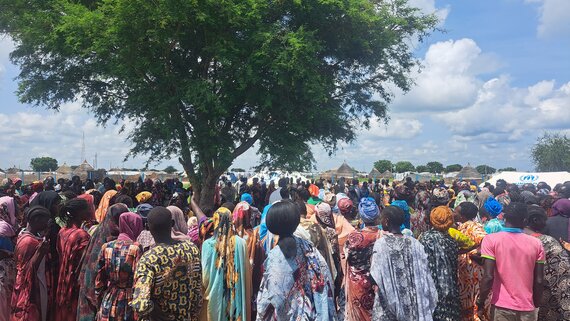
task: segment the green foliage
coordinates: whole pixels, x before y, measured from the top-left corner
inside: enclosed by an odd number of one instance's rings
[[[430,172],[430,170],[428,166],[426,165],[419,165],[418,166],[417,165],[415,169],[418,173],[429,172]]]
[[[446,166],[445,171],[446,173],[455,172],[460,172],[463,167],[462,165],[458,164],[454,164]]]
[[[10,58],[20,69],[18,94],[22,102],[57,109],[64,103],[81,99],[82,104],[103,124],[118,119],[128,119],[134,126],[128,137],[133,146],[128,156],[149,155],[149,161],[159,161],[177,156],[197,191],[204,185],[212,194],[215,181],[232,163],[234,159],[258,143],[259,166],[287,170],[306,170],[314,167],[311,145],[320,144],[331,155],[339,142],[350,142],[355,139],[356,129],[367,128],[371,117],[386,119],[387,104],[392,100],[391,87],[408,91],[413,82],[408,73],[418,65],[412,54],[414,39],[422,40],[438,24],[435,15],[424,15],[417,9],[409,7],[406,0],[380,1],[358,0],[250,1],[114,0],[0,0],[0,31],[10,35],[17,44]]]
[[[415,169],[414,165],[411,162],[407,161],[400,161],[395,164],[395,169],[397,173],[410,172],[414,171]]]
[[[444,171],[444,167],[442,163],[435,161],[431,161],[433,162],[429,162],[425,165],[428,167],[430,173],[441,173]]]
[[[498,170],[499,172],[512,171],[517,171],[517,169],[513,167],[505,167],[507,168],[503,168]]]
[[[477,172],[481,174],[492,174],[496,172],[497,170],[494,168],[490,166],[486,165],[480,165],[476,167]]]
[[[178,170],[174,167],[170,165],[171,166],[167,166],[163,171],[169,174],[172,174],[178,172]]]
[[[30,165],[34,171],[54,171],[59,167],[56,159],[49,157],[37,157],[39,158],[35,158],[31,159]]]
[[[233,172],[246,172],[244,169],[240,168],[231,168],[230,171]]]
[[[376,168],[379,172],[383,173],[386,171],[393,171],[393,165],[391,161],[389,160],[379,160],[374,163],[374,168]]]
[[[537,171],[570,171],[570,139],[565,134],[559,133],[545,133],[543,136],[538,138],[537,141],[533,147],[531,152],[533,161]]]

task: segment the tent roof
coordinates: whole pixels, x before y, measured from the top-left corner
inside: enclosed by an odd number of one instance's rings
[[[478,179],[482,179],[482,175],[474,168],[468,164],[464,168],[463,166],[462,170],[457,173],[456,178],[465,179],[463,180]]]
[[[64,164],[59,167],[56,171],[58,173],[65,174],[69,174],[73,172],[72,168],[69,166],[64,162]]]

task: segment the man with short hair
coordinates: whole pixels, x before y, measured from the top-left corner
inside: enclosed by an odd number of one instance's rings
[[[141,319],[153,321],[172,320],[198,320],[200,310],[202,303],[202,289],[200,255],[198,248],[191,242],[174,240],[171,236],[173,223],[170,211],[164,207],[154,207],[150,212],[147,219],[150,231],[157,244],[142,256],[136,267],[133,297],[130,305]]]
[[[527,215],[527,206],[519,202],[513,202],[504,209],[505,226],[501,232],[488,235],[484,237],[481,247],[481,256],[485,259],[484,266],[484,274],[480,287],[480,296],[477,304],[479,316],[483,317],[485,302],[491,289],[493,293],[491,303],[491,321],[537,321],[537,308],[541,300],[543,288],[543,276],[545,256],[543,246],[539,240],[522,232]]]

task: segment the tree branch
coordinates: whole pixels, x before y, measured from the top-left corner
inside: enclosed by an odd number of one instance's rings
[[[249,138],[239,146],[232,152],[232,156],[234,159],[241,155],[246,151],[253,146],[255,142],[259,139],[263,131],[260,129],[258,129],[257,133],[253,136]]]

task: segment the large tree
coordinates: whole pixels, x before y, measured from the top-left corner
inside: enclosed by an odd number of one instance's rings
[[[428,167],[430,173],[442,173],[444,170],[444,168],[442,163],[435,161],[431,161],[433,162],[429,162],[425,165]]]
[[[415,168],[413,164],[411,162],[407,161],[400,161],[395,164],[395,169],[397,173],[411,172],[415,170]]]
[[[393,165],[391,161],[389,160],[379,160],[374,163],[374,168],[376,168],[379,172],[383,173],[387,171],[393,171]]]
[[[538,138],[536,143],[532,148],[532,158],[537,171],[570,171],[570,138],[560,133],[545,133],[544,135]]]
[[[446,173],[455,172],[460,172],[463,167],[462,165],[458,164],[452,164],[447,166],[446,165],[445,171]]]
[[[34,171],[55,171],[58,167],[58,162],[56,159],[49,157],[39,157],[31,159],[30,165]]]
[[[418,63],[411,53],[416,39],[422,40],[436,26],[437,18],[409,7],[406,0],[372,1],[368,0],[200,1],[174,0],[0,0],[0,31],[10,35],[17,45],[10,59],[21,68],[18,94],[22,102],[58,109],[63,103],[79,100],[103,124],[117,119],[133,123],[128,137],[133,146],[128,156],[147,155],[150,163],[177,156],[203,205],[212,204],[215,184],[221,174],[229,168],[234,160],[257,143],[261,167],[301,170],[311,168],[314,160],[310,145],[321,144],[330,155],[340,142],[351,142],[360,128],[367,127],[372,117],[386,119],[386,108],[391,99],[391,85],[407,91],[413,83],[408,74]]]
[[[476,167],[477,172],[481,174],[492,174],[496,172],[496,169],[488,165],[480,165]]]

